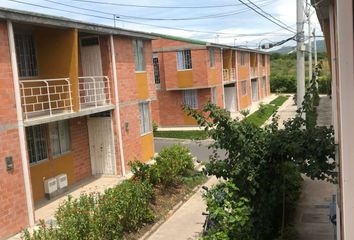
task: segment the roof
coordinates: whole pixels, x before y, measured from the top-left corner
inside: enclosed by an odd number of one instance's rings
[[[89,32],[106,34],[121,35],[143,38],[148,39],[157,39],[153,34],[139,31],[132,30],[121,28],[113,27],[105,25],[93,23],[89,23],[68,18],[32,12],[5,8],[0,7],[0,19],[6,19],[10,20],[14,22],[24,23],[28,23],[36,25],[44,25],[60,27],[67,28],[75,28],[81,30],[85,30]]]
[[[225,44],[214,43],[200,40],[189,38],[182,37],[170,35],[161,34],[157,33],[151,33],[155,36],[161,38],[172,40],[185,42],[194,44],[201,45],[208,47],[212,47],[237,50],[252,52],[255,52],[265,54],[271,54],[268,52],[262,51],[255,49],[244,48],[236,46],[233,46]]]

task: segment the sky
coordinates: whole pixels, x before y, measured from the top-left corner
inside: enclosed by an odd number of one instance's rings
[[[253,48],[257,48],[261,44],[280,41],[292,37],[296,28],[296,0],[250,0],[265,11],[264,15],[271,15],[282,22],[290,31],[283,28],[263,17],[240,2],[242,1],[250,5],[249,0],[205,0],[201,1],[191,0],[112,0],[0,0],[0,7],[4,7],[66,17],[87,22],[90,22],[119,27],[147,32],[153,32],[197,39],[212,42]],[[312,28],[316,28],[317,36],[322,34],[314,9],[312,7],[311,24]],[[293,40],[284,45],[296,45]],[[102,3],[114,3],[119,5],[104,4]],[[126,4],[136,6],[122,6]],[[307,25],[304,32],[307,33]],[[113,20],[116,15],[116,21]]]

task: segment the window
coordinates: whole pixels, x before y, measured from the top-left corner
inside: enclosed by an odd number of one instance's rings
[[[211,48],[209,50],[210,66],[211,67],[215,67],[215,55],[214,50],[215,49]]]
[[[133,42],[134,52],[135,66],[135,70],[138,71],[145,71],[145,67],[144,50],[143,42],[142,40],[134,39]]]
[[[211,88],[211,103],[216,104],[217,104],[217,98],[216,87],[212,87],[214,88]]]
[[[153,63],[154,71],[155,83],[156,89],[160,89],[160,82],[159,67],[159,63],[157,54],[154,54],[153,57]]]
[[[247,81],[245,80],[241,82],[241,92],[243,96],[247,94]]]
[[[262,65],[264,68],[266,60],[266,56],[264,55],[262,55]]]
[[[240,52],[240,65],[243,65],[241,66],[245,65],[245,53],[244,52]]]
[[[36,56],[35,47],[32,35],[29,33],[15,33],[15,44],[16,52],[19,77],[23,78],[30,77],[34,77],[38,76],[37,61]]]
[[[46,159],[48,158],[47,142],[46,129],[46,125],[38,125],[36,126],[27,127],[26,129],[26,133],[27,143],[28,155],[30,164],[33,164]]]
[[[198,101],[197,90],[184,90],[183,93],[183,104],[192,108],[193,109],[197,109],[198,107]]]
[[[178,51],[177,54],[177,69],[180,70],[192,69],[191,51],[189,50],[185,50],[181,51]]]
[[[150,119],[149,104],[148,102],[144,102],[139,104],[140,118],[140,130],[141,134],[143,134],[147,133],[151,131],[150,124]]]
[[[63,121],[55,122],[49,124],[49,133],[51,146],[51,150],[52,156],[57,156],[65,153],[69,151],[70,151],[70,136],[69,125],[67,120]]]

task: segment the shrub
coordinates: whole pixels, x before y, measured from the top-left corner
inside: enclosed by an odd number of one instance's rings
[[[156,132],[158,129],[158,125],[154,120],[152,124],[153,128],[153,132]]]
[[[259,109],[258,109],[257,113],[259,116],[263,116],[266,112],[266,108],[267,108],[265,104],[264,103],[260,103],[259,105]]]
[[[187,174],[188,170],[194,169],[193,159],[188,148],[184,147],[180,144],[176,144],[169,147],[165,148],[160,151],[159,155],[155,158],[157,167],[160,174],[160,179],[162,184],[166,186],[178,184],[181,180],[181,177]]]
[[[54,240],[59,240],[64,239],[59,236],[59,231],[51,225],[47,227],[43,220],[40,220],[39,224],[38,225],[38,229],[31,235],[29,231],[26,229],[22,234],[21,239],[24,240],[49,240],[47,239]]]
[[[147,181],[154,186],[158,185],[160,182],[160,173],[157,165],[155,164],[146,164],[139,161],[135,161],[133,162],[129,162],[130,167],[133,174],[133,179],[143,182]]]
[[[240,111],[241,115],[244,115],[242,116],[246,117],[250,114],[250,110],[249,109],[245,109]]]

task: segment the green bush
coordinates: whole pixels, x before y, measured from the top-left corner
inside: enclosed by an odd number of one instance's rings
[[[48,226],[47,227],[43,220],[41,220],[38,225],[38,229],[31,235],[29,231],[26,229],[22,234],[21,239],[24,240],[49,240],[47,239],[54,240],[59,240],[64,239],[60,237],[60,235],[58,229],[54,228],[52,225]]]
[[[131,168],[131,172],[132,172],[134,177],[133,178],[142,182],[148,181],[148,182],[154,186],[158,185],[160,182],[160,172],[157,165],[155,164],[146,164],[139,161],[133,161],[135,162],[130,162],[129,164]]]
[[[176,144],[169,147],[162,149],[157,157],[155,158],[157,167],[160,174],[160,179],[162,184],[166,186],[173,185],[177,184],[181,182],[181,177],[187,174],[189,169],[190,170],[194,169],[193,159],[188,148],[184,147],[180,144]]]

